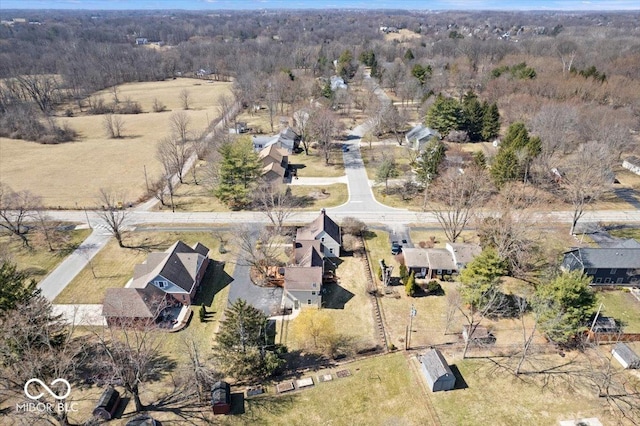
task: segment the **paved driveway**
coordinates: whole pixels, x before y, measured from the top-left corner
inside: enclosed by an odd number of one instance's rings
[[[272,316],[279,313],[283,294],[283,289],[278,287],[262,287],[254,285],[250,279],[250,266],[241,261],[235,265],[233,276],[233,280],[230,284],[228,300],[229,305],[233,304],[237,299],[244,299],[252,306],[262,311],[268,316]]]
[[[61,315],[67,321],[75,325],[92,326],[103,326],[107,324],[102,314],[102,304],[82,304],[78,305],[68,304],[53,304],[53,311],[54,315]]]

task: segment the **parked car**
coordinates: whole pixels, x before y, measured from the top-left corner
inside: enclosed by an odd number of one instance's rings
[[[344,152],[348,152],[349,150],[349,146],[345,144],[343,144],[342,147],[342,151]]]
[[[393,241],[391,247],[391,254],[393,255],[397,255],[402,252],[402,245],[400,245],[397,241]]]

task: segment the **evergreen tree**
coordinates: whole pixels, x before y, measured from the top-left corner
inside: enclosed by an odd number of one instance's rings
[[[385,193],[389,192],[388,191],[388,180],[398,177],[400,175],[400,171],[398,170],[397,165],[394,159],[390,158],[385,158],[379,166],[376,173],[376,182],[380,183],[381,182],[385,182]]]
[[[425,186],[435,179],[438,173],[441,164],[445,157],[446,146],[441,141],[436,138],[432,138],[425,146],[423,151],[416,162],[415,170],[417,175],[417,180],[424,186]]]
[[[341,54],[337,62],[336,73],[341,77],[346,81],[347,81],[354,77],[358,67],[357,61],[354,61],[353,54],[350,50],[346,49]]]
[[[482,151],[478,151],[473,154],[473,159],[474,165],[478,167],[478,168],[485,169],[487,164],[487,162],[485,154]]]
[[[276,353],[270,350],[271,346],[269,342],[270,338],[267,333],[268,329],[268,319],[264,313],[250,305],[243,299],[239,299],[225,311],[225,318],[221,323],[216,339],[216,345],[214,349],[214,356],[219,362],[224,372],[235,378],[245,378],[252,377],[256,378],[267,377],[274,373],[282,364]]]
[[[500,278],[508,273],[507,263],[500,258],[495,249],[491,248],[485,248],[482,252],[469,263],[460,273],[460,291],[463,301],[468,304],[474,309],[481,311],[487,302],[486,297],[494,291],[500,283]]]
[[[262,173],[262,164],[259,159],[258,154],[254,151],[252,142],[248,139],[243,139],[230,143],[225,143],[218,149],[221,157],[217,170],[217,186],[213,194],[233,209],[239,209],[243,208],[249,204],[253,190]]]
[[[495,184],[498,188],[501,188],[503,184],[509,181],[517,180],[519,176],[519,167],[517,155],[513,149],[504,149],[500,148],[491,165],[490,172]]]
[[[4,260],[0,266],[0,316],[4,313],[12,309],[17,305],[21,303],[26,303],[33,295],[36,288],[36,281],[29,278],[28,274],[23,271],[18,271],[16,265]]]
[[[440,94],[436,99],[434,103],[429,109],[426,116],[425,124],[430,127],[438,131],[441,135],[446,136],[450,131],[460,129],[464,121],[463,111],[458,101],[453,98],[447,98]]]
[[[471,142],[476,142],[482,140],[482,133],[484,121],[484,115],[485,111],[476,94],[469,90],[463,97],[462,105],[464,116],[464,124],[463,128],[467,133]]]
[[[416,58],[415,57],[411,49],[409,48],[405,51],[404,58],[407,61],[411,61]]]
[[[498,108],[496,102],[489,105],[485,103],[483,106],[483,117],[481,135],[483,140],[487,141],[492,139],[498,136],[500,129],[500,117]]]
[[[419,286],[416,284],[414,271],[411,271],[406,282],[405,287],[406,292],[407,296],[414,297],[419,290]]]
[[[595,309],[596,298],[590,287],[591,278],[578,271],[572,271],[563,273],[548,283],[537,286],[534,307],[539,315],[540,326],[550,340],[560,343],[565,343],[569,342],[582,331],[586,329],[586,324]]]
[[[432,69],[431,65],[423,66],[420,64],[415,64],[411,71],[412,76],[418,80],[421,85],[424,85],[429,78],[431,77],[432,73]]]

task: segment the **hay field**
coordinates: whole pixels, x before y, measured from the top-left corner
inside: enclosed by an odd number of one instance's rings
[[[56,145],[42,145],[32,142],[0,138],[0,181],[17,190],[27,189],[43,197],[46,206],[67,208],[90,207],[96,205],[96,195],[102,187],[124,192],[126,196],[125,202],[134,202],[145,194],[144,166],[150,179],[160,176],[161,166],[155,156],[156,143],[170,133],[169,118],[173,112],[182,111],[179,94],[184,88],[189,91],[191,99],[190,110],[186,111],[191,120],[190,127],[192,131],[201,132],[218,114],[218,100],[223,95],[230,95],[230,83],[208,83],[204,81],[184,78],[159,82],[132,83],[120,86],[118,95],[121,102],[127,98],[140,103],[144,113],[135,115],[122,115],[124,123],[123,139],[108,139],[103,129],[103,115],[87,116],[83,115],[66,118],[58,118],[58,122],[66,122],[79,133],[78,141]],[[160,113],[153,113],[152,104],[155,97],[169,109]],[[112,102],[112,92],[104,91],[95,95],[104,97],[106,102]]]

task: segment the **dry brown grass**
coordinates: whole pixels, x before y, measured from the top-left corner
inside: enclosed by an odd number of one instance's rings
[[[210,257],[217,260],[226,260],[231,259],[233,246],[226,247],[231,251],[223,255],[218,253],[219,242],[210,231],[177,232],[157,231],[149,232],[143,231],[129,233],[124,240],[125,244],[133,248],[120,248],[115,240],[111,240],[56,298],[54,303],[68,303],[85,304],[102,303],[106,289],[110,287],[123,287],[133,275],[134,265],[144,262],[149,251],[163,251],[179,239],[180,239],[190,246],[199,241],[211,249]],[[91,267],[95,273],[95,278]]]
[[[156,144],[170,133],[169,118],[172,113],[180,109],[178,95],[183,88],[189,89],[192,99],[192,109],[186,111],[191,120],[191,129],[200,133],[218,114],[217,101],[221,95],[230,94],[230,83],[205,83],[191,79],[179,79],[160,82],[126,84],[120,87],[119,97],[123,100],[127,97],[140,103],[145,113],[134,115],[124,115],[124,139],[107,139],[102,124],[103,116],[80,116],[57,119],[62,122],[66,122],[79,133],[79,141],[56,145],[43,145],[25,141],[0,138],[0,181],[17,190],[27,189],[43,197],[46,206],[67,208],[90,207],[97,203],[97,193],[100,188],[109,188],[126,194],[126,201],[135,201],[145,194],[144,166],[150,179],[157,178],[161,172],[161,166],[155,155]],[[153,114],[151,107],[154,98],[159,98],[171,111]],[[111,95],[107,92],[101,93],[109,102]]]
[[[0,257],[5,258],[16,264],[18,270],[27,270],[33,279],[39,281],[47,275],[72,251],[79,246],[82,241],[88,237],[91,232],[88,228],[81,230],[64,231],[61,235],[64,240],[53,244],[54,251],[50,251],[46,242],[41,234],[37,233],[30,234],[30,240],[31,248],[25,248],[17,237],[12,237],[4,233],[0,234]]]

